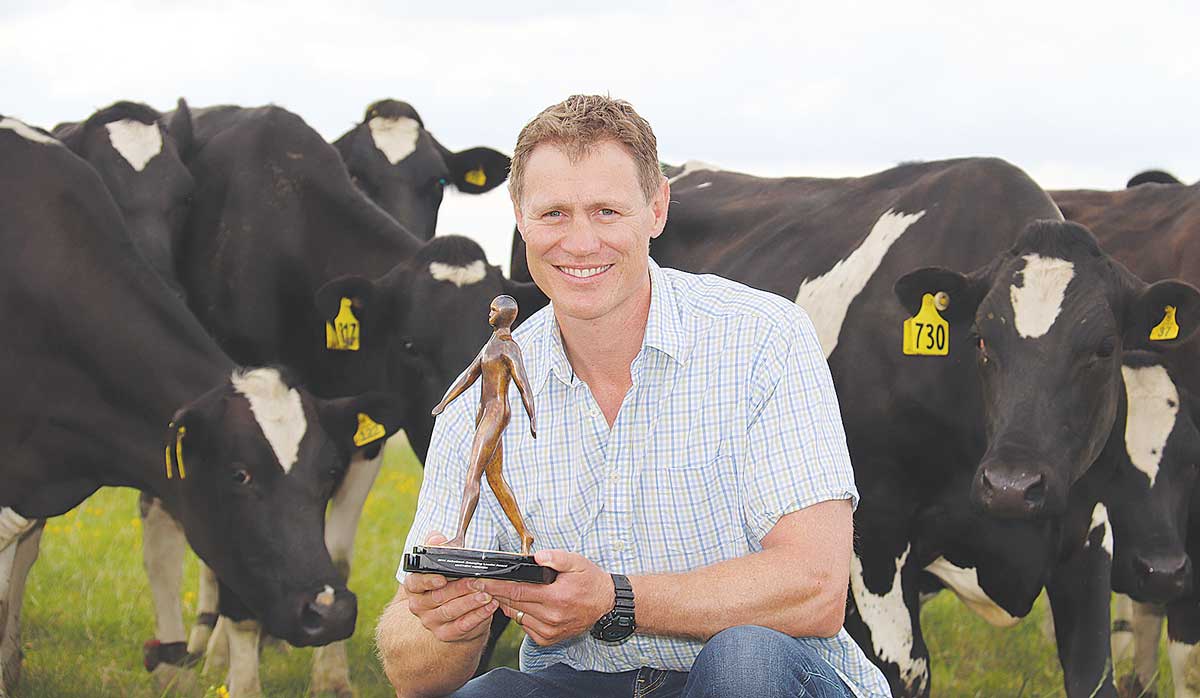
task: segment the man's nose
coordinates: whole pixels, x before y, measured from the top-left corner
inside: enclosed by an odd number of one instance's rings
[[[601,240],[591,222],[586,219],[569,222],[565,236],[560,245],[563,251],[575,257],[585,257],[596,254],[601,249]]]

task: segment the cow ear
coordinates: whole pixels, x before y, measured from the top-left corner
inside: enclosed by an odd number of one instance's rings
[[[83,137],[84,128],[82,122],[65,122],[55,126],[52,131],[52,135],[65,145],[69,150],[82,157]]]
[[[516,326],[549,303],[549,299],[534,283],[514,281],[502,275],[502,285],[505,294],[512,296],[518,303],[518,316],[514,326]]]
[[[177,102],[176,110],[166,125],[167,131],[175,143],[181,160],[187,160],[193,151],[194,141],[192,118],[189,106],[184,98],[180,97]]]
[[[910,314],[914,315],[920,310],[925,293],[937,295],[940,291],[948,295],[948,306],[939,312],[945,320],[952,324],[972,320],[983,296],[976,290],[979,286],[971,276],[941,267],[926,267],[907,273],[895,282],[894,291],[899,301]]]
[[[381,293],[374,281],[358,276],[344,276],[333,279],[319,288],[315,295],[314,301],[317,312],[325,327],[326,349],[334,351],[357,351],[364,346],[373,346],[376,337],[383,337],[387,331],[386,294]]]
[[[1173,348],[1187,341],[1200,325],[1200,291],[1191,285],[1177,280],[1168,279],[1142,287],[1132,304],[1125,320],[1124,335],[1124,347],[1129,348],[1148,348],[1152,349]]]
[[[445,160],[449,168],[452,180],[459,191],[470,194],[479,194],[490,190],[501,184],[507,179],[510,163],[509,157],[493,149],[484,147],[477,147],[455,153],[444,151]]]
[[[402,429],[405,403],[399,393],[371,392],[353,397],[318,401],[318,409],[322,425],[326,431],[342,450],[352,453],[358,449],[381,445],[384,440]]]

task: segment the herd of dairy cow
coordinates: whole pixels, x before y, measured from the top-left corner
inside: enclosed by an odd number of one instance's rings
[[[356,599],[346,587],[355,531],[387,437],[403,429],[418,458],[425,456],[433,424],[430,408],[487,337],[481,318],[494,295],[514,295],[525,317],[547,302],[530,280],[516,234],[509,279],[466,237],[433,235],[445,187],[480,194],[505,182],[509,157],[487,147],[452,152],[436,140],[411,105],[388,99],[369,106],[362,121],[332,144],[280,106],[190,108],[182,99],[171,113],[126,101],[48,131],[0,114],[0,320],[7,329],[0,356],[0,697],[19,679],[21,599],[46,518],[70,511],[101,486],[128,486],[142,491],[143,552],[156,612],[156,635],[144,648],[146,666],[163,685],[178,681],[203,654],[214,667],[228,662],[228,689],[235,698],[259,694],[258,645],[265,633],[299,646],[316,645],[311,692],[353,695],[343,642],[356,628]],[[663,168],[673,191],[667,228],[650,252],[664,266],[723,276],[794,299],[813,319],[836,383],[861,497],[846,628],[884,671],[896,696],[929,696],[932,676],[920,624],[920,603],[945,588],[994,625],[1015,624],[1047,591],[1067,696],[1151,695],[1163,616],[1177,696],[1200,696],[1200,587],[1189,555],[1200,545],[1200,403],[1194,334],[1200,319],[1200,265],[1189,238],[1200,235],[1200,184],[1186,187],[1162,173],[1118,191],[1044,191],[1020,169],[993,158],[911,163],[859,178],[759,178],[695,162]],[[188,636],[180,605],[181,567],[187,544],[204,560],[198,618]],[[1135,671],[1117,680],[1112,656],[1137,633]],[[1111,591],[1123,594],[1122,615],[1110,619]]]

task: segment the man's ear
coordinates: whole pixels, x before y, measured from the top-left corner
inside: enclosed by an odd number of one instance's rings
[[[194,140],[192,118],[189,106],[184,98],[180,97],[177,102],[177,107],[166,126],[167,132],[175,143],[181,160],[186,161],[191,155],[194,145]]]
[[[325,324],[326,349],[332,351],[357,351],[364,346],[373,347],[372,342],[381,342],[388,329],[387,295],[371,280],[358,276],[344,276],[333,279],[319,288],[315,295],[314,301],[318,316]]]
[[[1142,286],[1136,290],[1124,322],[1124,347],[1131,348],[1163,349],[1176,347],[1190,339],[1200,324],[1200,291],[1188,283],[1173,279],[1169,279]]]
[[[513,328],[518,326],[526,319],[549,303],[548,297],[533,282],[518,282],[502,276],[502,285],[505,294],[512,296],[518,303],[518,316]]]
[[[348,453],[378,444],[403,428],[405,401],[400,393],[372,392],[352,397],[318,401],[318,410],[323,427],[339,448]]]
[[[508,176],[510,161],[509,157],[491,148],[477,147],[455,153],[447,150],[438,144],[450,171],[451,179],[460,192],[471,194],[478,194],[491,190],[505,181]]]
[[[944,320],[952,324],[972,320],[982,298],[982,284],[972,277],[952,270],[940,267],[927,267],[908,272],[894,283],[894,292],[902,305],[911,315],[915,315],[921,308],[923,296],[927,293],[937,295],[940,291],[948,295],[949,303],[945,310],[939,311]]]

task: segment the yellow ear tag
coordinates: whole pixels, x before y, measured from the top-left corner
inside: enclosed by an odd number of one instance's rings
[[[165,448],[165,460],[166,476],[168,480],[172,479],[173,473],[171,446],[168,444]]]
[[[326,323],[326,345],[328,350],[347,351],[358,351],[360,347],[359,339],[360,331],[359,323],[351,308],[352,300],[343,296],[338,314],[335,317],[333,323]]]
[[[1179,333],[1179,327],[1176,320],[1176,307],[1169,305],[1164,308],[1165,314],[1163,320],[1151,330],[1149,337],[1150,341],[1162,341],[1171,340],[1177,338]]]
[[[386,431],[385,427],[374,421],[365,413],[357,413],[358,427],[353,439],[355,446],[361,447],[382,438],[386,435]]]
[[[948,324],[940,315],[935,305],[934,294],[924,293],[921,308],[915,316],[906,320],[903,324],[903,354],[910,355],[946,356],[948,352]]]
[[[178,466],[180,479],[186,479],[186,472],[183,458],[182,441],[186,433],[186,427],[180,426],[177,431],[175,444],[176,454],[176,462]]]
[[[478,187],[484,187],[487,181],[486,175],[482,166],[478,167],[478,168],[468,171],[464,174],[464,180],[468,183]]]

